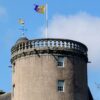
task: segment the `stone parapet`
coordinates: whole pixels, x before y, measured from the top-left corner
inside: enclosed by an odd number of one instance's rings
[[[78,55],[84,57],[86,61],[88,61],[87,56],[87,51],[88,51],[87,47],[83,44],[79,42],[71,40],[65,39],[58,39],[49,38],[45,39],[36,39],[30,40],[19,42],[18,42],[12,47],[11,51],[12,57],[11,62],[12,62],[18,58],[24,56],[35,54],[40,54],[49,53],[60,54],[58,53],[62,54],[66,54],[70,55],[68,54]]]

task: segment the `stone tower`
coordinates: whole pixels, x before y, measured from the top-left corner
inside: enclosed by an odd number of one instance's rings
[[[90,100],[89,97],[87,79],[87,64],[88,60],[87,53],[87,47],[83,44],[79,42],[71,40],[65,39],[56,39],[52,38],[42,39],[37,39],[29,40],[25,37],[21,37],[23,38],[18,39],[15,45],[12,47],[11,52],[12,56],[11,60],[13,71],[13,76],[12,74],[13,81],[12,88],[12,100]]]

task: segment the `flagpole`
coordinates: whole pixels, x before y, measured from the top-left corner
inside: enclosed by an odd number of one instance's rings
[[[21,27],[23,28],[20,29],[22,34],[22,37],[26,36],[25,35],[24,31],[25,32],[26,31],[25,28],[25,22],[24,25],[23,23]]]
[[[46,33],[46,38],[48,38],[48,4],[46,2],[46,32],[45,35]]]

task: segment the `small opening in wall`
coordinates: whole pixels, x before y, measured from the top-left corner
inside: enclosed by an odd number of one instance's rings
[[[12,65],[12,70],[14,74],[15,71],[15,61]]]
[[[15,87],[15,84],[13,84],[13,91],[12,92],[14,98]]]

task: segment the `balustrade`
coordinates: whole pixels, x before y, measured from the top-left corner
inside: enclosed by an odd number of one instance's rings
[[[23,43],[19,43],[14,46],[13,45],[11,52],[12,50],[12,54],[16,52],[29,49],[34,48],[41,48],[39,49],[44,48],[45,50],[45,46],[47,49],[49,46],[49,50],[51,48],[56,48],[57,46],[58,49],[63,48],[65,50],[76,50],[81,52],[85,54],[87,54],[87,47],[83,44],[79,42],[71,40],[63,39],[54,39],[50,38],[52,39],[48,38],[50,39],[40,39],[28,40],[28,42]]]

